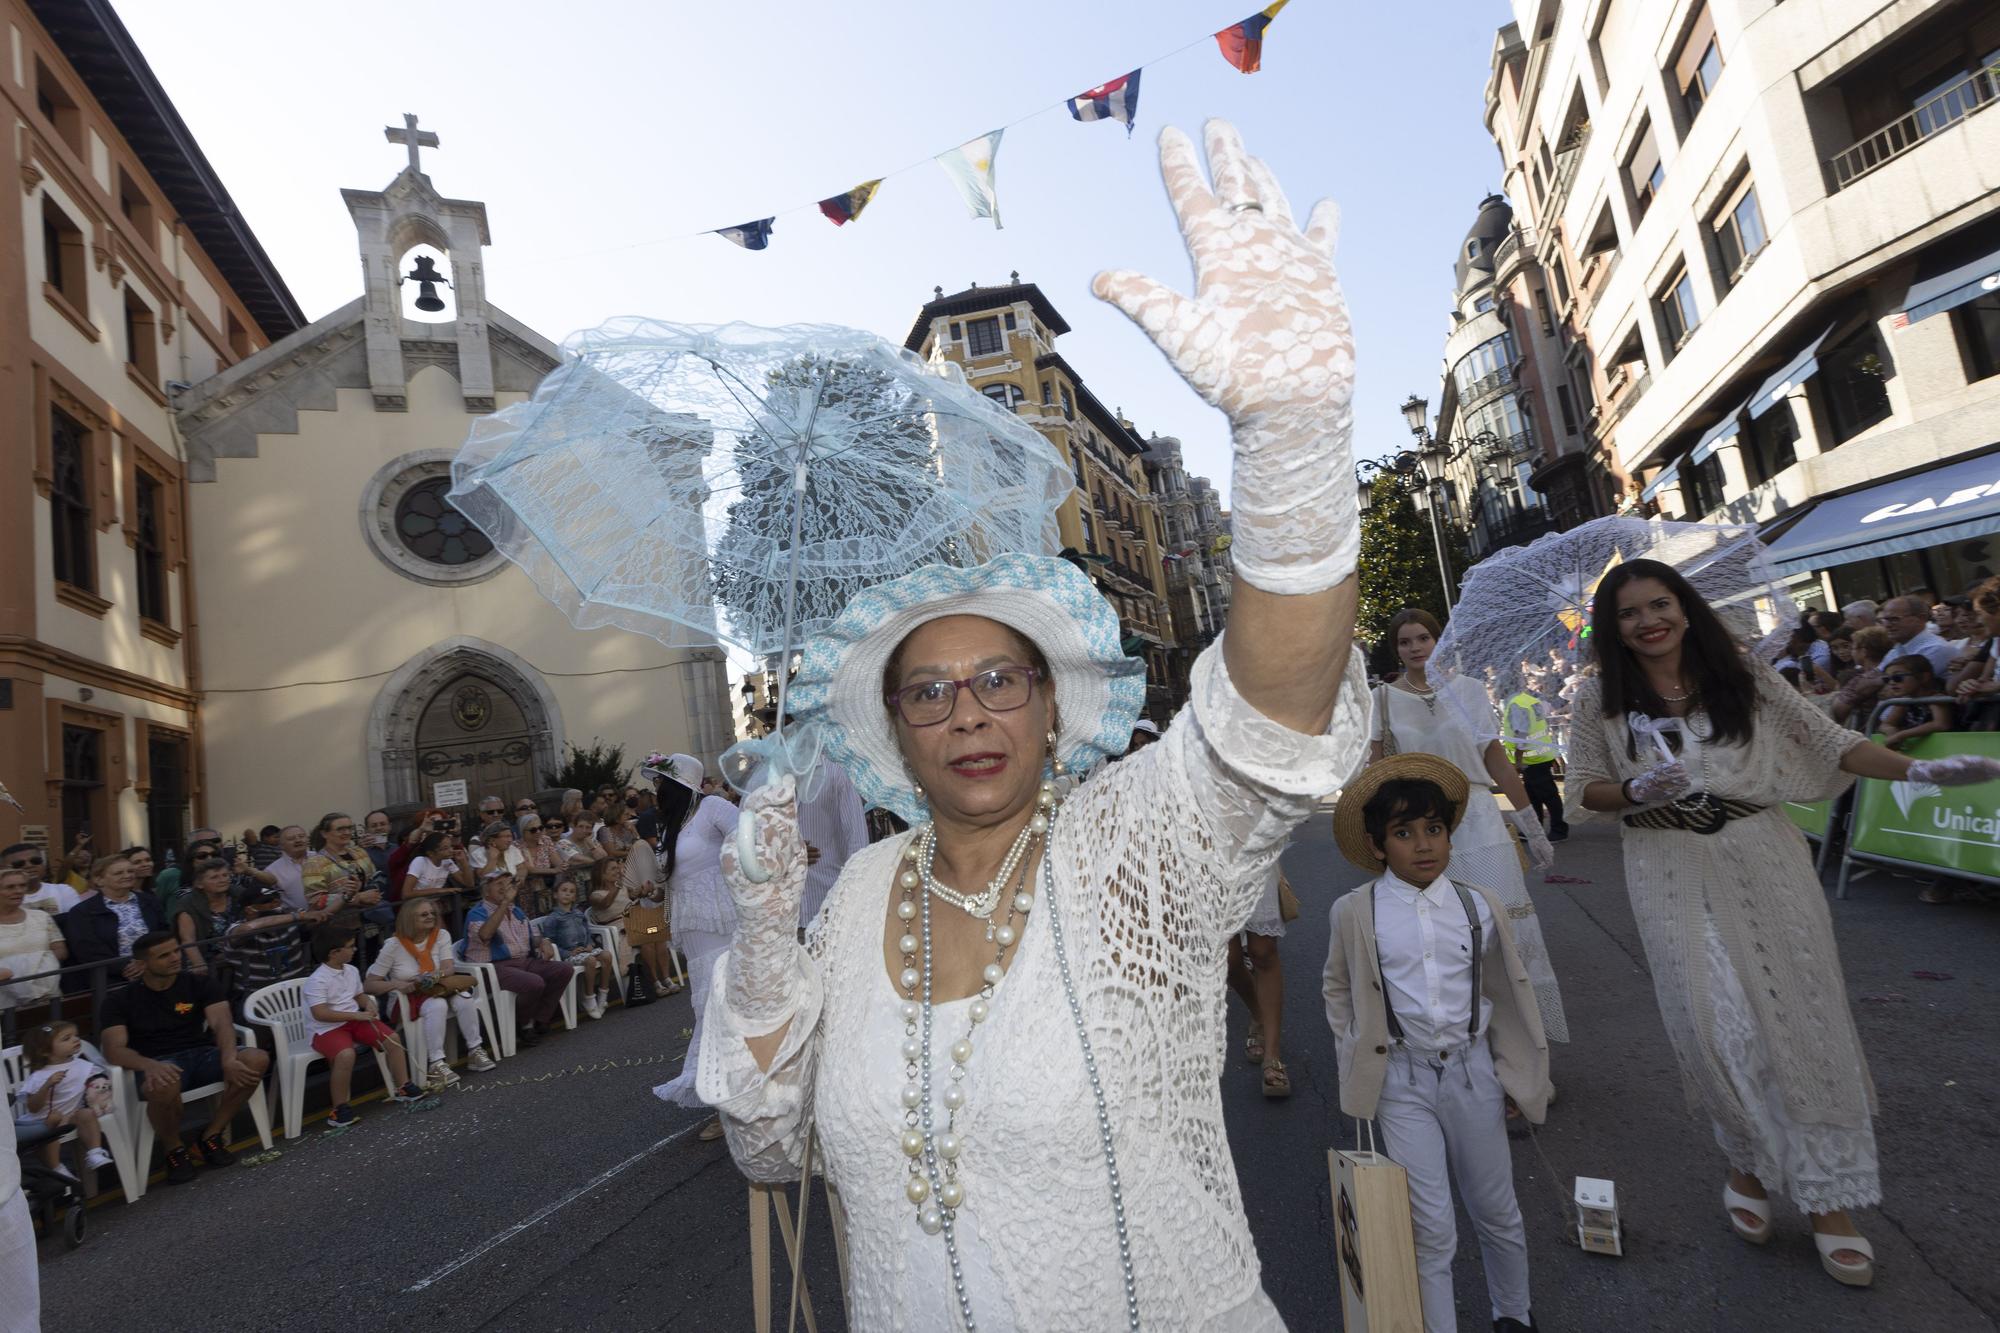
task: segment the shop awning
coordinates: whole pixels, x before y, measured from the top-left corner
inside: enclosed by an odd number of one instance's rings
[[[1660,490],[1677,482],[1679,465],[1677,464],[1661,472],[1643,488],[1640,494],[1641,500],[1650,502]]]
[[[1809,513],[1770,545],[1768,552],[1778,574],[1789,575],[2000,533],[2000,452],[1989,453],[1820,501]]]
[[[1740,417],[1747,406],[1745,402],[1730,411],[1698,441],[1690,455],[1690,462],[1697,464],[1704,462],[1722,445],[1740,433]]]
[[[1816,373],[1818,368],[1817,353],[1838,326],[1836,321],[1826,325],[1818,335],[1809,340],[1798,354],[1763,381],[1751,395],[1745,409],[1754,420],[1771,409],[1793,389]]]
[[[1902,310],[1895,321],[1896,327],[1904,327],[1988,294],[2000,292],[2000,242],[1989,245],[1976,245],[1969,250],[1961,247],[1927,252],[1920,260]]]

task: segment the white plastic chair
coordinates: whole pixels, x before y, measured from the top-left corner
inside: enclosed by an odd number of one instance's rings
[[[313,1063],[324,1058],[312,1045],[311,1021],[303,1003],[304,978],[295,978],[263,987],[250,995],[245,1004],[245,1015],[250,1022],[269,1027],[273,1038],[273,1061],[276,1085],[273,1091],[281,1101],[285,1139],[297,1139],[301,1132],[307,1068]],[[383,1050],[375,1048],[372,1052],[385,1090],[395,1088]]]
[[[129,1201],[134,1195],[136,1174],[133,1161],[133,1141],[130,1127],[131,1115],[123,1095],[127,1086],[126,1080],[119,1078],[100,1050],[93,1043],[83,1042],[83,1053],[98,1067],[112,1072],[113,1110],[108,1118],[100,1117],[105,1149],[111,1154],[121,1188]],[[0,1050],[0,1106],[12,1115],[17,1112],[6,1104],[27,1077],[23,1047],[18,1045]],[[59,1137],[57,1143],[70,1143],[78,1140],[77,1132],[72,1129]]]
[[[147,1191],[151,1157],[156,1135],[143,1098],[138,1072],[127,1070],[127,1100],[134,1122],[134,1154],[136,1190],[126,1194],[128,1203],[135,1201]],[[253,1095],[246,1104],[253,1118],[262,1147],[267,1150],[273,1147],[270,1113],[265,1095]],[[226,1082],[218,1081],[210,1084],[181,1090],[181,1101],[185,1104],[220,1095],[226,1091]],[[256,1032],[241,1023],[233,1025],[240,1049],[259,1049]]]
[[[517,1052],[516,996],[499,985],[497,969],[490,963],[474,963],[461,958],[455,960],[455,972],[473,976],[478,980],[484,1020],[492,1041],[488,1052],[497,1059],[513,1057]]]
[[[455,1015],[447,1004],[447,1017],[444,1026],[444,1051],[429,1052],[420,1019],[416,1015],[409,995],[399,995],[397,1006],[403,1043],[411,1062],[412,1078],[422,1083],[422,1075],[432,1061],[441,1058],[449,1061],[454,1042],[462,1043]],[[470,993],[476,1007],[480,1028],[485,1037],[483,1043],[496,1060],[501,1055],[499,1037],[489,1012],[483,980]],[[376,998],[385,1008],[390,996],[385,994]]]

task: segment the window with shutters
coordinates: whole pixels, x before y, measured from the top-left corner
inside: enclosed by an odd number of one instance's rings
[[[1723,69],[1713,18],[1707,5],[1703,4],[1696,11],[1677,51],[1673,69],[1675,85],[1679,89],[1686,122],[1691,124],[1711,97]]]
[[[1663,344],[1670,355],[1688,340],[1700,321],[1692,278],[1686,266],[1678,266],[1663,288],[1655,295],[1655,306],[1658,313]]]
[[[1634,224],[1644,217],[1664,180],[1664,170],[1651,123],[1649,118],[1643,126],[1624,164],[1624,171],[1632,193]]]
[[[165,500],[161,483],[143,468],[133,472],[136,523],[134,541],[138,609],[142,618],[163,624],[169,620],[164,532]]]
[[[50,431],[50,500],[54,574],[57,581],[94,593],[96,586],[93,555],[94,524],[91,503],[89,437],[84,427],[61,409],[52,408]]]
[[[1723,290],[1732,289],[1767,243],[1767,238],[1754,185],[1747,174],[1727,196],[1710,220],[1710,226],[1715,238],[1718,273]]]

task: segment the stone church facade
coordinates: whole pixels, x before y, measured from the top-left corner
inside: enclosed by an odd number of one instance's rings
[[[409,165],[381,192],[345,190],[365,280],[356,300],[308,324],[121,27],[100,7],[0,0],[14,61],[0,70],[0,101],[15,119],[0,155],[21,207],[0,217],[0,448],[15,465],[0,542],[0,778],[22,808],[0,804],[0,842],[24,837],[64,848],[87,827],[97,848],[174,845],[196,823],[228,829],[430,803],[439,781],[509,798],[544,788],[568,741],[622,743],[633,762],[654,746],[713,758],[733,740],[724,656],[712,645],[575,629],[444,500],[450,460],[478,418],[526,397],[560,358],[557,347],[486,299],[481,254],[491,238],[483,204],[441,196],[417,154],[436,139],[410,122],[388,134],[408,147]],[[406,310],[419,257],[437,263],[442,312]]]

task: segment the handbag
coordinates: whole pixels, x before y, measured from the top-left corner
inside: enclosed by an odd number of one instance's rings
[[[656,938],[666,938],[668,933],[665,906],[657,903],[634,902],[624,916],[623,927],[626,936],[636,942]]]
[[[415,994],[425,999],[469,993],[476,988],[477,980],[473,975],[452,973],[434,976],[428,985],[419,983]]]
[[[1393,730],[1388,695],[1390,686],[1386,683],[1378,685],[1376,705],[1381,724],[1381,741],[1383,758],[1400,752]]]
[[[1279,873],[1278,886],[1279,910],[1281,921],[1290,922],[1297,919],[1300,914],[1300,903],[1287,877],[1281,869]]]
[[[1344,1327],[1348,1333],[1420,1333],[1423,1325],[1406,1170],[1376,1150],[1371,1124],[1364,1147],[1359,1121],[1354,1150],[1330,1150],[1328,1155],[1334,1202],[1335,1243]]]

